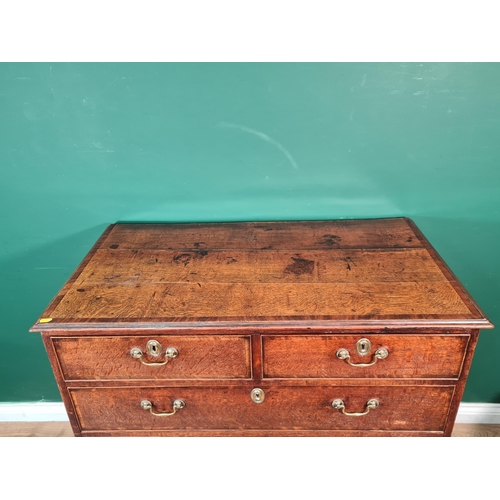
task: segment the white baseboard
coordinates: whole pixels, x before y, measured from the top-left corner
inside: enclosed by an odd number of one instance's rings
[[[68,417],[63,403],[56,403],[41,402],[37,403],[0,403],[0,422],[43,422],[68,421]]]
[[[461,424],[500,424],[500,404],[486,403],[461,403],[459,409],[457,416],[456,423]]]
[[[63,403],[54,403],[41,402],[37,403],[0,403],[0,422],[36,422],[59,421],[68,421],[68,417],[64,407]],[[456,423],[463,424],[500,424],[500,404],[484,403],[461,403],[458,412]]]

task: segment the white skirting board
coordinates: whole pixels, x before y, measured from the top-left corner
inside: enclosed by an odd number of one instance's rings
[[[68,421],[68,417],[65,410],[63,403],[56,403],[41,402],[37,403],[0,403],[0,422],[36,422],[59,421]],[[500,424],[500,404],[484,403],[461,403],[457,417],[456,423],[477,424]]]
[[[500,404],[486,403],[461,403],[459,407],[456,423],[463,424],[500,424]]]
[[[0,422],[46,422],[67,421],[69,420],[63,403],[56,402],[52,403],[46,402],[40,402],[36,403],[0,403]]]

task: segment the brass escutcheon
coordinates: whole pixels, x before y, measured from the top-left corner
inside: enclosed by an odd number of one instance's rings
[[[154,340],[149,340],[146,345],[146,350],[149,355],[155,357],[159,357],[162,352],[163,349],[161,344],[158,341]]]
[[[365,338],[361,338],[356,344],[356,349],[357,353],[361,356],[366,356],[371,350],[371,341]]]
[[[259,388],[255,388],[251,391],[250,396],[253,402],[258,404],[262,403],[265,399],[265,394],[263,390]]]

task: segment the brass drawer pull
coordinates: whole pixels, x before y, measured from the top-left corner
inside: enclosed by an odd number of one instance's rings
[[[345,411],[345,405],[342,399],[337,399],[332,402],[332,408],[339,410],[343,414],[347,416],[351,416],[356,417],[362,416],[368,414],[370,410],[375,409],[379,406],[379,401],[375,399],[370,399],[366,404],[366,410],[360,414],[355,412],[351,413]]]
[[[165,350],[165,361],[161,362],[147,362],[143,360],[143,351],[139,348],[135,347],[131,349],[130,354],[131,357],[139,360],[143,364],[147,366],[162,366],[167,364],[169,360],[177,357],[179,353],[175,347],[170,347]],[[158,341],[154,340],[149,340],[146,346],[146,351],[149,356],[155,357],[159,357],[162,353],[163,349],[161,345]]]
[[[389,354],[388,350],[385,348],[380,348],[376,350],[373,357],[373,361],[369,363],[352,363],[350,360],[350,352],[346,349],[343,348],[338,350],[336,354],[337,358],[341,360],[345,360],[349,365],[356,367],[367,367],[375,365],[379,359],[381,360],[387,358]]]
[[[177,411],[185,407],[186,405],[184,401],[180,399],[176,399],[173,403],[173,411],[171,412],[155,413],[153,410],[153,404],[149,400],[145,400],[141,401],[140,405],[143,410],[149,410],[152,415],[161,417],[170,416],[174,415]]]

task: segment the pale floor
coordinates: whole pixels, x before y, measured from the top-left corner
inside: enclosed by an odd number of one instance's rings
[[[73,434],[69,423],[65,422],[0,422],[0,437],[72,437]],[[451,437],[500,437],[500,425],[468,424],[456,424]]]

